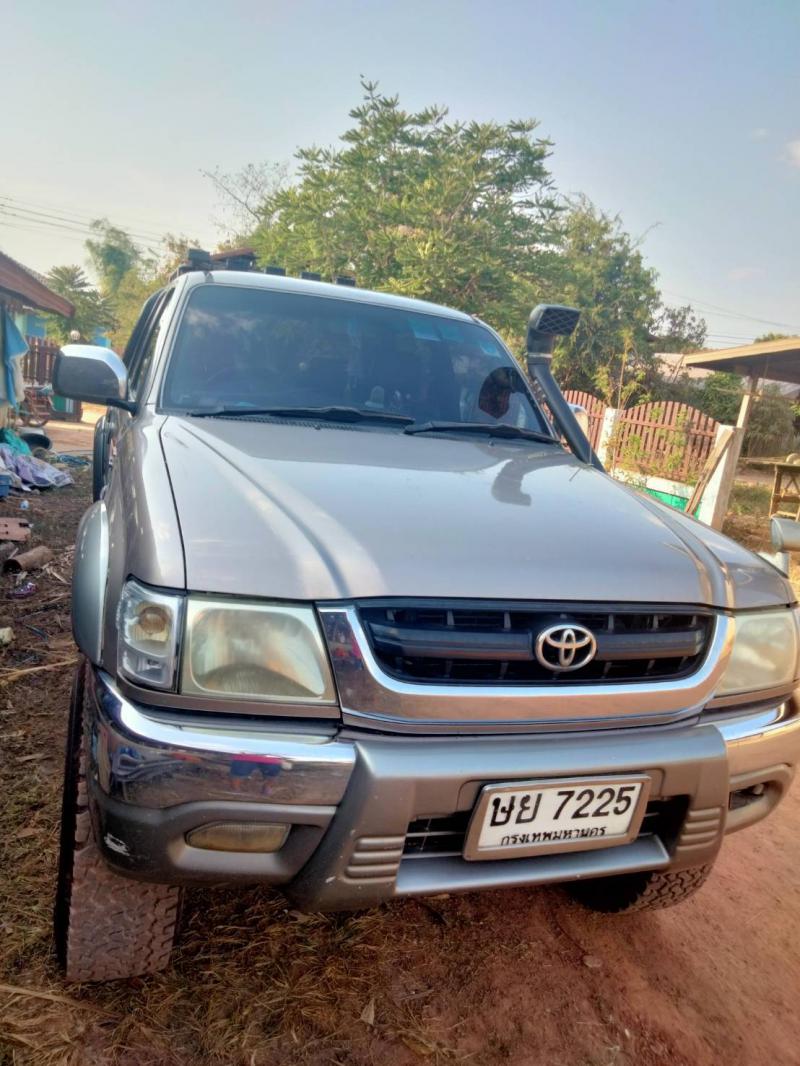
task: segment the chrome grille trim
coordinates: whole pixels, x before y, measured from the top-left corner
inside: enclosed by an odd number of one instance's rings
[[[671,680],[694,673],[705,656],[714,616],[709,609],[623,605],[618,606],[535,604],[461,604],[451,601],[389,600],[358,602],[359,617],[381,668],[396,679],[426,684],[446,681],[466,685],[501,682],[505,685],[531,684],[553,686],[582,683],[615,681],[627,683],[649,680]],[[538,641],[554,626],[587,628],[597,649],[585,665],[563,671],[544,666],[538,659]]]
[[[500,733],[607,728],[667,724],[696,716],[712,697],[729,659],[735,624],[732,616],[722,612],[715,614],[706,656],[694,674],[677,679],[619,683],[610,681],[578,684],[529,685],[434,683],[409,682],[390,676],[373,653],[355,604],[320,604],[319,611],[336,680],[344,723],[392,732],[489,732]]]

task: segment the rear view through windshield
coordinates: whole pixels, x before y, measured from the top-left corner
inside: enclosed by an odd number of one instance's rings
[[[220,408],[309,407],[347,406],[371,413],[403,415],[417,422],[433,421],[503,423],[547,433],[547,427],[518,368],[488,330],[475,323],[349,300],[211,283],[194,289],[181,321],[166,376],[162,404],[169,409],[200,411]]]

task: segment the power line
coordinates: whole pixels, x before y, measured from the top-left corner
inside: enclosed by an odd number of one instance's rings
[[[4,218],[0,217],[0,227],[7,228],[11,228],[31,233],[43,235],[47,232],[29,225],[6,221]],[[82,244],[85,242],[85,237],[71,233],[64,233],[60,235],[62,239],[78,241]]]
[[[26,209],[17,209],[0,202],[0,214],[19,219],[31,223],[58,229],[64,229],[84,233],[87,237],[91,236],[98,237],[102,235],[87,222],[83,223],[52,215],[48,215],[38,212],[31,212]],[[164,239],[155,235],[128,230],[127,235],[148,242],[156,241],[160,242]]]
[[[69,221],[75,221],[81,223],[89,223],[96,220],[67,208],[6,195],[0,195],[0,200],[5,200],[16,208],[20,208],[25,210],[40,209],[31,213],[38,213],[47,212],[54,213],[53,217],[64,218]],[[148,233],[160,237],[161,235],[150,230],[150,223],[140,220],[130,227],[121,227],[134,229],[141,233]],[[165,224],[162,232],[170,230],[170,226]]]
[[[734,312],[714,304],[703,301],[696,301],[689,297],[663,290],[664,294],[674,299],[685,300],[702,313],[714,313],[726,317],[730,317],[750,322],[756,322],[762,324],[772,325],[794,330],[800,333],[800,327],[792,324],[750,316],[739,312]]]

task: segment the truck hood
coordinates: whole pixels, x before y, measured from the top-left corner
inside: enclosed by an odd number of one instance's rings
[[[161,438],[175,500],[185,555],[187,587],[191,590],[291,600],[330,600],[391,596],[694,604],[747,608],[792,602],[791,588],[778,572],[754,554],[704,526],[648,499],[552,446],[478,438],[404,435],[394,430],[307,424],[170,417],[162,425]]]

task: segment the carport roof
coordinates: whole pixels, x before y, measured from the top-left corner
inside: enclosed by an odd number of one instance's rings
[[[780,340],[768,341],[726,349],[698,353],[685,356],[684,368],[697,368],[734,373],[746,377],[752,377],[800,385],[800,337],[791,337]]]
[[[74,315],[74,307],[68,300],[52,291],[31,271],[10,257],[0,252],[0,296],[4,295],[14,301],[27,307],[58,314],[68,318]]]

